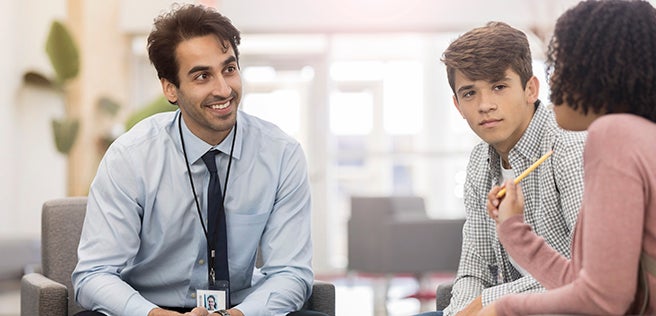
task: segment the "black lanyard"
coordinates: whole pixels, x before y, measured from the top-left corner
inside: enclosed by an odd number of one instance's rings
[[[196,207],[201,225],[206,239],[206,243],[208,251],[208,257],[210,268],[208,274],[208,281],[211,287],[215,285],[215,275],[214,271],[215,259],[215,249],[211,249],[207,229],[205,225],[197,196],[187,155],[183,135],[181,125],[182,117],[180,113],[178,116],[178,124],[181,143],[189,178],[189,180],[194,198]],[[230,172],[237,131],[237,122],[235,121],[233,136],[227,169],[226,171],[225,184],[223,187],[223,194],[221,200],[221,204],[225,209],[224,204],[226,196],[229,176]]]

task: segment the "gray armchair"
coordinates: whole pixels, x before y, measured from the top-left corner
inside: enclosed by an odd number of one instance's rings
[[[447,282],[439,284],[436,289],[436,311],[444,310],[450,303],[451,298],[452,294],[451,293],[453,282]]]
[[[351,216],[348,222],[348,271],[388,274],[409,273],[418,275],[433,272],[455,273],[459,262],[462,240],[462,229],[465,219],[432,219],[427,216],[423,198],[416,196],[387,196],[375,197],[353,196],[351,200]]]
[[[21,283],[21,315],[38,316],[73,315],[83,309],[74,302],[71,274],[77,262],[77,250],[86,209],[87,197],[70,197],[48,201],[43,205],[42,214],[42,261],[42,273],[31,273],[23,276]],[[306,309],[323,312],[331,316],[335,315],[335,286],[327,282],[315,281],[312,295],[305,305]]]

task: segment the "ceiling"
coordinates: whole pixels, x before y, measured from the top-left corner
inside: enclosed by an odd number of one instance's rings
[[[189,1],[181,2],[201,2],[216,6],[224,14],[244,33],[341,33],[376,32],[457,32],[464,31],[492,20],[504,21],[518,28],[543,33],[549,33],[558,16],[568,8],[576,4],[579,0],[463,0],[455,1],[433,0],[317,0],[313,1],[301,0],[203,0]],[[130,33],[143,34],[150,31],[153,18],[161,12],[168,10],[173,0],[145,0],[139,1],[121,0],[121,28]]]

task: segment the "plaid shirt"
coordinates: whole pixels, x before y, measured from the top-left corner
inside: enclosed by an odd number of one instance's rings
[[[540,103],[525,133],[509,154],[509,160],[516,177],[549,150],[553,149],[554,154],[521,182],[525,203],[524,217],[526,223],[530,224],[538,235],[542,236],[550,246],[566,256],[570,257],[570,244],[583,192],[583,170],[582,161],[586,132],[566,132],[558,127],[553,112]],[[453,287],[450,305],[443,311],[445,315],[454,314],[467,306],[472,300],[481,295],[484,306],[509,293],[534,292],[544,291],[543,287],[529,275],[523,277],[509,261],[508,256],[497,238],[495,222],[488,217],[486,209],[487,195],[492,186],[498,184],[501,178],[500,157],[491,146],[483,142],[477,145],[472,151],[468,165],[464,193],[466,220],[463,230],[463,243],[458,272]]]

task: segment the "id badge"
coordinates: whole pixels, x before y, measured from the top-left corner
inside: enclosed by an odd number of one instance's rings
[[[223,288],[225,289],[209,290],[203,290],[197,289],[196,291],[197,307],[203,307],[207,309],[210,313],[213,312],[224,309],[227,310],[229,307],[228,298],[229,292],[229,288]]]

